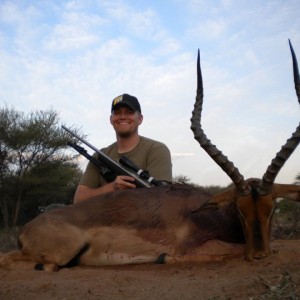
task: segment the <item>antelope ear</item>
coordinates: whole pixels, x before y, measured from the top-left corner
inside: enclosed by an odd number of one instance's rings
[[[237,198],[237,191],[235,187],[233,187],[229,189],[219,193],[213,196],[212,197],[209,201],[209,204],[216,204],[219,206],[224,206],[232,202],[235,202]]]
[[[288,200],[300,202],[300,185],[282,184],[274,184],[272,191],[272,195],[273,199],[279,198],[283,198]]]

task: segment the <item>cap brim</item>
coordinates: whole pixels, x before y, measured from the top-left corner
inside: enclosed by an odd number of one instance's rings
[[[124,107],[129,107],[132,111],[136,111],[137,109],[131,105],[127,103],[118,103],[113,107],[112,111],[118,108],[122,107],[126,106]]]

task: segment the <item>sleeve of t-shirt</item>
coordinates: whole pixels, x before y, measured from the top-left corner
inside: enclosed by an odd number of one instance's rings
[[[84,185],[89,187],[92,188],[96,188],[100,186],[100,172],[97,166],[90,162],[88,162],[87,166],[79,183],[80,185]]]
[[[171,155],[169,149],[163,144],[161,143],[153,145],[154,146],[150,147],[149,152],[147,156],[147,169],[152,177],[158,180],[163,180],[167,181],[172,182],[172,168]]]

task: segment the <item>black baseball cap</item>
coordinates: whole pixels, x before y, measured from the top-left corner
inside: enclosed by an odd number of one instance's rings
[[[128,107],[134,111],[137,111],[141,113],[141,109],[140,104],[137,98],[128,94],[123,94],[113,99],[112,103],[111,112],[112,112],[117,108],[122,105],[128,106]]]

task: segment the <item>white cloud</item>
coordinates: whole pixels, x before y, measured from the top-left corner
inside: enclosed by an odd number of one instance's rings
[[[86,47],[93,44],[97,39],[96,35],[88,33],[83,29],[79,26],[65,25],[58,25],[54,30],[49,40],[44,45],[51,50],[59,51],[64,50],[71,51]]]
[[[204,84],[203,127],[207,135],[236,165],[246,177],[261,176],[275,154],[299,123],[299,113],[291,75],[291,61],[286,37],[291,31],[296,52],[300,58],[300,34],[295,29],[299,21],[295,17],[298,5],[292,10],[287,5],[278,5],[278,10],[283,7],[284,17],[271,5],[264,9],[265,4],[230,1],[193,1],[189,2],[195,7],[193,12],[186,10],[186,2],[177,1],[174,5],[182,12],[181,21],[184,26],[181,37],[164,18],[155,4],[132,6],[131,1],[101,1],[96,4],[86,1],[53,2],[52,6],[33,1],[30,5],[22,5],[17,2],[10,2],[0,5],[0,30],[2,58],[0,65],[0,101],[25,111],[52,107],[59,112],[64,123],[81,127],[92,144],[102,147],[114,141],[114,133],[108,121],[111,101],[116,95],[126,92],[139,96],[145,118],[140,130],[142,134],[166,143],[171,150],[175,175],[186,175],[199,184],[226,184],[231,181],[196,142],[190,129],[190,119],[196,92],[196,50],[201,46],[201,61]],[[299,148],[283,168],[278,177],[278,181],[291,182],[300,168]],[[271,21],[263,20],[269,13],[273,13]],[[172,15],[172,7],[168,13]]]

